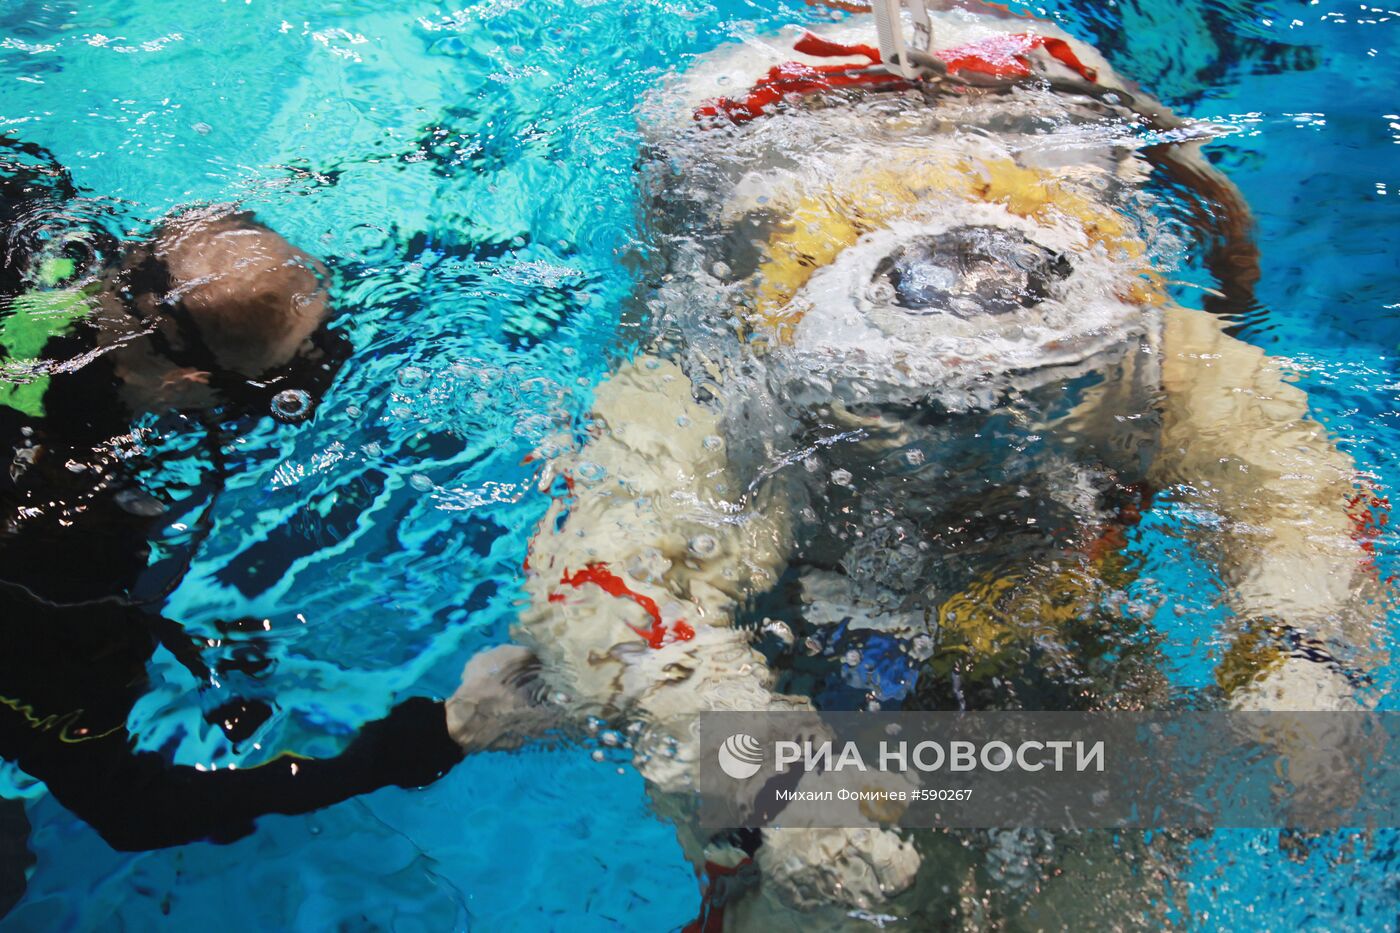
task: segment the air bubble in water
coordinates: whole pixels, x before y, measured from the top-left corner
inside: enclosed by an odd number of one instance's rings
[[[276,394],[273,398],[271,404],[271,413],[276,419],[285,423],[298,423],[306,419],[310,414],[313,406],[310,394],[300,389],[286,389]]]
[[[400,386],[411,389],[419,388],[426,382],[427,374],[423,369],[415,366],[408,366],[398,371],[397,380]]]
[[[579,463],[574,472],[577,478],[590,483],[594,483],[602,480],[607,474],[606,468],[596,462],[590,461],[584,461]]]
[[[431,490],[435,487],[432,481],[427,475],[416,473],[409,477],[409,484],[415,489],[422,492],[426,492]]]
[[[879,281],[871,285],[867,293],[870,301],[878,305],[888,305],[893,304],[896,298],[896,293],[894,287],[885,282]]]
[[[690,553],[694,556],[700,558],[708,558],[717,552],[719,544],[715,536],[708,534],[700,534],[691,539],[688,546]]]
[[[774,636],[786,646],[791,646],[795,639],[794,634],[789,626],[785,622],[767,619],[762,626],[762,631]]]
[[[852,475],[849,471],[842,469],[837,469],[831,473],[830,478],[833,483],[840,486],[850,486],[852,481]]]

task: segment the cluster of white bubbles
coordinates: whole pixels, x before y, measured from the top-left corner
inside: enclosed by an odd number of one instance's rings
[[[441,430],[467,441],[471,446],[499,444],[545,446],[569,429],[587,395],[587,380],[580,379],[569,385],[520,363],[498,363],[475,359],[415,362],[398,368],[379,401],[377,416],[358,403],[344,407],[343,414],[356,422],[369,416],[392,429],[412,431]]]

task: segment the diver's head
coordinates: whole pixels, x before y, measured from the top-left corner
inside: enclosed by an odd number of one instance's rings
[[[254,379],[291,362],[327,317],[329,309],[324,265],[245,213],[210,215],[202,212],[182,215],[167,222],[149,242],[140,246],[125,264],[133,302],[140,315],[160,317],[159,329],[170,346],[230,372]]]
[[[104,315],[103,329],[126,394],[133,407],[204,407],[234,389],[261,389],[317,353],[316,340],[330,312],[326,266],[247,214],[216,209],[187,212],[168,220],[151,238],[132,247],[108,282],[107,296],[121,311]]]

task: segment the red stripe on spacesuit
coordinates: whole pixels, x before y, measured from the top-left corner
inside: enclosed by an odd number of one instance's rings
[[[629,599],[637,603],[651,619],[651,625],[644,629],[628,624],[630,628],[645,640],[650,647],[657,649],[663,647],[668,631],[662,620],[661,612],[655,600],[630,588],[623,579],[609,570],[607,564],[599,562],[588,565],[585,569],[571,575],[566,571],[560,580],[562,584],[578,588],[586,584],[596,585],[611,597]],[[687,641],[694,637],[694,629],[682,620],[677,620],[669,630],[675,641]],[[551,594],[549,602],[564,602],[563,594]]]
[[[1389,522],[1390,503],[1388,497],[1379,496],[1373,489],[1361,489],[1347,500],[1345,511],[1353,526],[1352,537],[1366,556],[1363,568],[1379,577],[1376,542]],[[1383,581],[1388,584],[1395,581],[1391,579]]]
[[[882,60],[879,51],[876,47],[863,44],[845,44],[836,42],[809,32],[794,44],[794,51],[816,57],[839,57],[859,55],[866,57],[873,63],[878,63]]]
[[[757,118],[788,95],[809,93],[843,87],[878,85],[890,87],[907,86],[908,82],[894,74],[869,70],[869,65],[810,65],[799,62],[787,62],[772,68],[753,85],[747,97],[741,100],[723,97],[707,102],[694,111],[693,118],[699,120],[724,116],[734,123],[743,123]],[[995,35],[963,46],[932,53],[945,63],[950,74],[961,71],[1008,78],[1027,77],[1032,74],[1027,54],[1039,47],[1089,82],[1097,81],[1096,71],[1082,63],[1065,40],[1029,33]],[[816,57],[864,56],[873,65],[882,62],[878,49],[864,44],[843,44],[807,32],[794,45],[794,51]]]
[[[1130,494],[1130,500],[1118,508],[1112,521],[1099,529],[1097,534],[1085,544],[1085,552],[1090,562],[1095,562],[1125,548],[1127,544],[1127,532],[1140,523],[1144,512],[1151,507],[1153,496],[1151,489],[1144,483],[1133,483],[1125,487]]]
[[[1042,39],[1041,46],[1045,48],[1048,53],[1075,72],[1087,81],[1097,83],[1097,71],[1093,68],[1086,65],[1075,55],[1070,45],[1063,40],[1051,37]]]
[[[720,895],[720,879],[738,874],[746,866],[752,862],[752,858],[745,858],[737,865],[732,867],[720,865],[706,860],[703,873],[707,878],[707,882],[702,892],[701,916],[682,928],[682,933],[721,933],[724,929],[724,913],[725,901]]]
[[[839,65],[815,66],[797,62],[789,62],[774,67],[754,85],[749,95],[743,100],[721,97],[697,108],[693,117],[698,120],[724,115],[735,123],[748,122],[764,114],[767,109],[791,94],[804,94],[843,87],[870,85],[905,85],[904,79],[886,72],[868,71],[865,65]]]
[[[996,77],[1029,77],[1032,73],[1027,54],[1036,48],[1044,48],[1046,52],[1088,81],[1096,81],[1097,75],[1095,70],[1083,64],[1064,40],[1030,33],[994,35],[964,46],[932,53],[945,63],[950,74],[962,71],[983,74]]]

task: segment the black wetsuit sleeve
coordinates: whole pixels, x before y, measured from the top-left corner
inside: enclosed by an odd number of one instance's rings
[[[90,825],[117,850],[145,850],[204,840],[226,843],[251,833],[256,818],[265,814],[301,814],[389,785],[416,787],[433,782],[462,758],[462,751],[448,734],[443,704],[420,697],[400,704],[384,719],[368,723],[340,756],[328,759],[303,759],[286,756],[254,768],[212,771],[168,763],[161,754],[132,751],[125,730],[95,740],[73,743],[55,741],[36,744],[18,762],[27,773],[43,781],[57,800]]]
[[[188,636],[174,623],[115,599],[67,607],[0,585],[0,754],[43,783],[58,801],[95,828],[114,848],[130,850],[156,848],[199,840],[229,841],[250,833],[258,815],[304,813],[388,785],[419,786],[432,782],[463,756],[448,732],[443,704],[426,699],[411,699],[394,708],[386,718],[366,724],[344,752],[335,758],[315,760],[285,756],[255,768],[211,771],[171,763],[164,754],[135,751],[125,724],[135,701],[147,691],[146,666],[156,644],[167,643],[197,673],[203,668],[197,652],[189,651]]]

